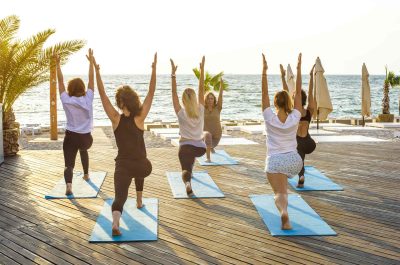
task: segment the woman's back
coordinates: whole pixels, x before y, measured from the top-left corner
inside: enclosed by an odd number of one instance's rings
[[[292,151],[296,151],[297,145],[296,136],[298,125],[301,115],[299,111],[295,109],[288,115],[285,122],[280,121],[278,117],[272,110],[270,107],[265,109],[263,114],[265,122],[267,135],[267,143],[268,152],[267,150],[268,155],[283,153],[291,152]]]
[[[70,96],[64,91],[61,95],[61,101],[66,114],[67,121],[67,125],[66,129],[73,132],[80,133],[88,133],[92,131],[93,125],[93,102],[94,94],[92,89],[88,89],[85,95],[80,97]]]
[[[179,128],[181,139],[181,140],[185,141],[186,140],[196,140],[194,141],[202,140],[203,135],[204,119],[204,106],[200,104],[199,103],[198,109],[199,107],[199,117],[197,118],[190,118],[186,112],[184,108],[181,108],[177,115],[178,116]]]
[[[135,160],[139,160],[147,157],[147,155],[143,135],[144,135],[144,131],[138,128],[136,124],[133,116],[126,116],[123,114],[121,114],[119,123],[117,127],[114,132],[115,137],[118,150],[118,154],[116,160],[122,159]]]

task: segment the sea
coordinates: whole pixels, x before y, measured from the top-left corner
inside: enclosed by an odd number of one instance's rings
[[[223,107],[221,115],[222,119],[240,120],[249,119],[261,120],[261,75],[240,75],[226,74],[223,79],[229,84],[229,89],[224,92]],[[333,107],[333,111],[328,118],[361,118],[361,75],[325,75]],[[18,98],[13,107],[18,122],[23,125],[29,125],[33,124],[50,125],[50,99],[49,83],[45,83],[30,89]],[[169,75],[158,75],[156,91],[151,109],[146,121],[154,121],[173,122],[177,120],[172,104],[171,91],[171,80]],[[102,77],[107,94],[114,105],[115,103],[115,92],[119,85],[129,85],[137,91],[143,101],[148,89],[150,75],[104,75]],[[371,90],[371,110],[373,118],[381,113],[383,93],[384,75],[371,75],[369,78]],[[101,126],[109,125],[110,123],[103,109],[99,95],[95,91],[94,104],[94,126]],[[177,75],[178,91],[179,98],[185,88],[191,87],[197,90],[198,82],[194,75]],[[390,88],[390,111],[397,116],[399,112],[399,104],[400,88]],[[268,75],[268,81],[271,101],[275,92],[282,89],[280,75]],[[57,94],[57,103],[58,121],[60,125],[65,124],[66,119],[59,96]],[[308,90],[309,76],[303,76],[303,89]],[[87,85],[87,76],[68,76],[64,76],[65,82],[74,77],[81,77]]]

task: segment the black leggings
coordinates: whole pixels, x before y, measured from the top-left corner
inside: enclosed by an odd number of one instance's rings
[[[119,211],[122,213],[124,205],[128,197],[129,188],[133,177],[135,181],[136,191],[143,191],[144,182],[144,178],[151,174],[152,170],[152,165],[150,161],[146,158],[139,160],[116,160],[115,170],[114,177],[115,199],[112,205],[112,211]]]
[[[75,165],[76,156],[79,149],[82,164],[84,172],[84,174],[88,174],[89,166],[89,158],[87,150],[92,146],[93,140],[91,133],[82,134],[73,132],[66,130],[63,144],[64,162],[65,160],[64,178],[66,183],[72,183],[73,174],[73,170]]]
[[[206,152],[206,148],[193,146],[194,145],[182,145],[179,147],[179,151],[178,155],[182,170],[182,179],[185,183],[191,180],[193,167],[194,166],[195,158],[203,156]]]
[[[303,137],[297,136],[297,150],[302,159],[303,163],[303,166],[300,172],[299,171],[299,176],[304,176],[305,171],[304,164],[305,156],[306,154],[310,154],[315,150],[316,146],[316,144],[309,134],[308,133],[306,137]]]

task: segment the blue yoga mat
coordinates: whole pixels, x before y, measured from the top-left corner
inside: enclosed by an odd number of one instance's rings
[[[191,196],[188,196],[186,192],[185,186],[182,180],[181,172],[167,172],[167,176],[174,198],[218,198],[225,197],[222,192],[214,182],[208,173],[204,171],[196,171],[198,172],[193,172],[193,176],[191,182],[193,193]]]
[[[295,178],[288,179],[289,184],[297,191],[339,191],[344,189],[339,185],[335,183],[330,179],[323,174],[318,170],[312,166],[305,166],[305,179],[304,188],[298,188],[296,187],[298,182],[299,176],[293,177]]]
[[[66,186],[64,178],[60,179],[56,185],[45,197],[47,199],[63,199],[86,198],[96,198],[98,194],[106,176],[107,172],[89,172],[89,180],[87,181],[83,180],[83,173],[79,172],[75,172],[73,177],[72,184],[72,189],[73,195],[65,195]]]
[[[289,203],[288,210],[290,222],[293,229],[291,230],[281,230],[281,220],[280,215],[275,205],[274,199],[274,195],[250,195],[250,197],[257,210],[270,232],[272,236],[323,236],[336,235],[336,233],[298,194],[289,194]]]
[[[109,199],[105,200],[104,206],[97,220],[90,237],[89,242],[93,243],[97,242],[98,243],[102,242],[106,243],[115,242],[144,241],[156,241],[158,238],[158,199],[154,198],[149,198],[143,199],[144,208],[138,209],[136,207],[136,199],[128,198],[124,206],[123,212],[120,221],[120,230],[122,235],[112,237],[112,215],[111,206],[113,202],[113,199]]]
[[[207,166],[229,165],[235,165],[239,163],[231,157],[223,150],[215,150],[215,153],[211,153],[211,163],[206,162],[206,155],[203,156],[198,158],[197,159],[200,165]]]

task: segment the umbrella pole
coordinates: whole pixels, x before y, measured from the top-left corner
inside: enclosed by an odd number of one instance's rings
[[[362,115],[362,122],[363,120],[362,124],[363,122],[363,127],[365,127],[365,122],[364,115]]]
[[[317,109],[317,130],[319,130],[319,109]]]

